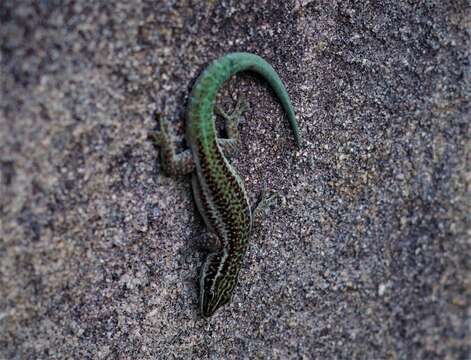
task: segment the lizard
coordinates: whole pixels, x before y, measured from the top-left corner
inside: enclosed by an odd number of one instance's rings
[[[253,214],[243,182],[226,156],[230,157],[236,152],[240,137],[238,129],[238,120],[242,113],[247,110],[247,106],[238,106],[232,115],[227,114],[215,105],[218,90],[231,76],[243,71],[255,72],[267,81],[277,96],[288,118],[297,147],[301,148],[301,140],[293,107],[284,84],[272,66],[260,56],[245,52],[235,52],[226,54],[210,63],[197,79],[191,91],[186,111],[186,129],[185,138],[190,149],[177,153],[173,134],[167,120],[158,115],[160,130],[155,132],[154,137],[155,144],[159,147],[162,167],[169,175],[181,175],[192,173],[192,188],[197,209],[210,233],[210,251],[201,267],[199,279],[199,298],[200,312],[204,318],[210,317],[221,307],[230,302],[237,283],[238,276],[247,248],[253,220]],[[218,138],[215,122],[215,110],[224,117],[228,138]]]

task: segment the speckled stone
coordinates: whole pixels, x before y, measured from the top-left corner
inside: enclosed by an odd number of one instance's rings
[[[0,1],[1,94],[0,99],[0,226],[0,358],[5,359],[222,359],[466,359],[471,352],[471,270],[470,183],[471,11],[466,1],[306,1],[112,1]],[[182,135],[185,105],[192,83],[208,62],[229,51],[250,51],[268,59],[286,83],[299,118],[305,148],[297,152],[280,107],[267,85],[249,73],[234,77],[221,91],[219,102],[229,110],[241,96],[252,104],[243,125],[241,154],[234,160],[254,201],[263,189],[278,192],[279,198],[257,225],[232,303],[205,321],[198,315],[197,276],[204,254],[198,251],[195,239],[205,232],[192,200],[188,177],[169,178],[162,171],[149,135],[156,127],[154,116],[161,112]]]

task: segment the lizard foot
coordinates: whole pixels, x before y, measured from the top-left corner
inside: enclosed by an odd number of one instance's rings
[[[165,142],[172,136],[169,129],[168,122],[162,117],[160,113],[156,113],[155,118],[156,122],[159,124],[160,130],[153,131],[149,136],[149,138],[153,141],[155,146],[164,146]]]
[[[236,104],[234,109],[229,115],[221,106],[217,105],[215,108],[216,113],[222,117],[227,121],[232,122],[234,122],[238,124],[243,122],[243,114],[248,111],[250,110],[250,105],[247,100],[239,99]]]
[[[215,107],[215,112],[219,115],[224,118],[225,122],[225,128],[229,139],[235,139],[238,144],[240,137],[238,127],[239,124],[244,122],[243,114],[250,109],[249,103],[244,100],[238,100],[238,101],[234,109],[230,114],[226,113],[222,107],[218,106]]]
[[[268,190],[262,190],[259,200],[252,210],[254,222],[260,222],[262,215],[266,216],[269,209],[274,205],[275,205],[278,199],[284,200],[283,196],[276,192],[272,192]]]

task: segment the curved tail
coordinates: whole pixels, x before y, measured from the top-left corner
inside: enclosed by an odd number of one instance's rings
[[[286,113],[294,135],[295,141],[298,147],[301,147],[301,140],[298,126],[293,108],[287,91],[285,85],[271,65],[265,60],[259,56],[254,54],[242,52],[229,53],[212,62],[201,75],[200,79],[210,77],[214,85],[213,89],[219,88],[219,86],[233,75],[239,72],[249,70],[261,75],[271,86],[281,103],[283,108]]]
[[[301,140],[298,126],[295,115],[294,110],[287,91],[285,85],[271,65],[265,60],[259,56],[248,53],[229,53],[227,57],[233,56],[237,57],[242,64],[247,66],[247,70],[253,71],[261,75],[270,85],[274,91],[281,103],[283,108],[286,113],[294,135],[295,141],[298,147],[301,147]]]

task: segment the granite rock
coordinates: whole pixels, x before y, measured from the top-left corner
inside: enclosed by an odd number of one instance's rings
[[[0,359],[94,358],[283,359],[466,359],[471,351],[470,176],[471,12],[468,1],[246,1],[29,1],[4,0],[0,5],[1,87],[0,108],[1,229],[0,234]],[[228,110],[242,97],[252,104],[242,127],[242,148],[234,162],[254,202],[264,189],[279,194],[278,200],[257,223],[232,303],[205,321],[198,313],[197,275],[204,256],[194,240],[206,232],[192,202],[188,177],[174,178],[166,176],[157,160],[158,151],[148,137],[156,128],[155,114],[167,117],[178,134],[183,135],[185,106],[192,83],[208,62],[229,51],[247,51],[261,55],[273,65],[287,85],[299,118],[304,147],[297,152],[284,113],[266,84],[251,74],[236,75],[221,90],[218,102]]]

